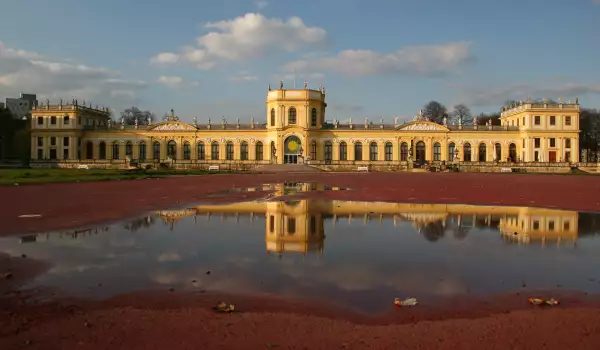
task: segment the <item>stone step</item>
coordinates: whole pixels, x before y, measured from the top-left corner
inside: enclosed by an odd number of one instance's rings
[[[263,165],[256,168],[255,171],[260,172],[269,172],[273,173],[286,172],[320,172],[321,170],[317,168],[308,165],[302,164],[271,164],[269,165]]]

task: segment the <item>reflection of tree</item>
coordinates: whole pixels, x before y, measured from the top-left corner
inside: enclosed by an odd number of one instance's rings
[[[438,221],[434,222],[426,223],[421,229],[421,233],[424,235],[425,239],[431,242],[435,242],[442,238],[443,238],[445,229],[441,221]]]
[[[583,236],[586,235],[596,235],[600,234],[600,215],[598,214],[584,213],[580,213],[578,223],[579,235]]]
[[[144,217],[129,221],[129,222],[125,223],[124,228],[131,232],[135,232],[141,229],[145,229],[150,227],[151,226],[156,222],[153,216],[148,216]]]

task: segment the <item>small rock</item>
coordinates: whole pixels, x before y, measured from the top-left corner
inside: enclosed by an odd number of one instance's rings
[[[209,271],[206,271],[206,275],[210,275],[211,273],[210,269]]]
[[[25,254],[21,254],[21,258],[27,258],[27,255]]]
[[[24,343],[24,345],[31,345],[32,344],[31,340],[25,340]]]
[[[192,279],[192,283],[196,283],[198,281],[194,279],[193,281]]]
[[[86,328],[90,328],[91,326],[92,325],[88,322],[85,322],[84,325]]]
[[[170,288],[169,290],[170,292],[174,292],[176,290],[174,288]]]
[[[11,279],[13,276],[14,275],[10,272],[8,272],[4,274],[4,278],[7,279]]]

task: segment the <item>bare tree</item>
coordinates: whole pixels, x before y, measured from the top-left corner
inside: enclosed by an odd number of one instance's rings
[[[473,121],[473,117],[470,110],[466,105],[462,104],[458,104],[454,106],[451,116],[452,116],[452,121],[458,124],[459,120],[462,120],[462,124],[471,124]]]
[[[140,124],[144,123],[148,118],[154,119],[154,115],[149,111],[142,111],[135,106],[126,109],[121,113],[121,117],[125,119],[125,125],[134,125],[136,118]]]
[[[432,121],[438,123],[442,123],[444,117],[447,116],[447,108],[439,102],[435,101],[431,101],[425,105],[423,109],[423,114],[427,117]]]

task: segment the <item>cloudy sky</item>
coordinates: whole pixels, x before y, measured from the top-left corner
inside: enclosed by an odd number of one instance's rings
[[[110,106],[118,112],[126,106],[135,105],[161,115],[172,108],[184,120],[227,117],[231,119],[265,118],[264,100],[268,84],[276,87],[282,78],[286,87],[302,86],[305,78],[313,89],[324,84],[328,94],[328,119],[369,116],[391,120],[395,116],[413,116],[428,100],[435,99],[449,106],[465,102],[475,113],[495,111],[509,98],[572,98],[579,96],[584,107],[600,107],[600,0],[343,0],[263,1],[241,0],[126,0],[83,1],[79,0],[8,0],[3,2],[0,26],[0,98],[16,96],[23,91],[54,99],[83,99]]]

